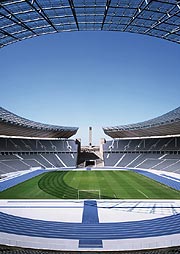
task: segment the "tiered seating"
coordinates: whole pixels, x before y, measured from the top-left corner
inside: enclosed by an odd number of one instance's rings
[[[77,153],[78,147],[75,141],[71,140],[63,139],[64,140],[56,139],[43,139],[9,138],[0,138],[0,174],[3,174],[15,171],[24,170],[29,169],[33,167],[50,168],[63,167],[76,167],[77,161]]]
[[[156,159],[149,159],[149,158],[145,160],[137,166],[136,167],[144,168],[148,169],[153,168],[157,165],[162,162],[162,160],[158,160],[158,158]]]
[[[31,167],[41,167],[43,166],[34,159],[24,159],[23,162],[27,164]]]
[[[64,166],[61,162],[56,156],[56,154],[44,154],[43,157],[46,158],[53,167],[64,167]]]
[[[136,154],[126,154],[128,153],[124,154],[123,158],[121,157],[122,158],[118,164],[116,165],[119,167],[123,167],[127,166],[138,157],[137,156]]]
[[[56,152],[77,152],[77,145],[74,140],[55,140],[57,139],[51,140],[28,139],[10,138],[0,138],[0,151],[7,152]]]
[[[124,156],[123,153],[118,154],[114,153],[104,153],[104,162],[105,166],[115,166],[122,157]]]
[[[179,151],[180,149],[180,137],[173,137],[169,138],[154,138],[134,139],[115,139],[110,141],[106,141],[106,142],[103,147],[104,147],[104,151],[151,151]]]
[[[20,158],[23,158],[21,159],[29,164],[29,165],[34,164],[37,166],[35,167],[44,167],[42,168],[50,166],[49,162],[48,164],[47,161],[42,158],[41,154],[22,154],[21,153]]]
[[[75,163],[73,162],[77,161],[77,153],[58,153],[57,155],[66,165],[66,166],[70,167],[74,167],[75,165]]]
[[[153,167],[152,168],[159,170],[163,169],[164,171],[165,169],[166,168],[167,168],[174,165],[178,162],[178,160],[168,159],[169,160],[165,159],[161,159],[157,161],[159,161],[159,164],[157,164]]]
[[[109,166],[128,167],[137,168],[165,170],[174,172],[179,173],[180,171],[180,137],[170,137],[168,138],[156,138],[134,139],[116,139],[111,141],[107,141],[104,145],[103,150],[104,148],[104,162],[105,166]]]

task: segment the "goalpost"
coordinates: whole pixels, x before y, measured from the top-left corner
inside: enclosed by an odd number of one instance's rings
[[[100,190],[78,190],[78,199],[101,199],[101,195]]]

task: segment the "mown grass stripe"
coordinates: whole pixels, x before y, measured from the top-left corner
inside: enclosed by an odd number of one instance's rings
[[[131,171],[120,171],[114,170],[105,171],[54,171],[48,172],[29,180],[15,186],[7,190],[0,192],[0,198],[4,198],[13,199],[13,198],[24,199],[28,198],[31,199],[78,199],[78,190],[86,190],[85,193],[84,199],[99,198],[99,192],[97,195],[97,190],[101,190],[100,191],[100,198],[103,199],[163,199],[180,199],[180,191],[175,190],[159,183],[144,176]],[[92,190],[96,190],[95,194],[92,194]]]

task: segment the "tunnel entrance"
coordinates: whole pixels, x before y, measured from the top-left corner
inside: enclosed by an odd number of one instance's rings
[[[91,167],[96,166],[96,161],[94,160],[85,160],[84,165],[86,167]]]

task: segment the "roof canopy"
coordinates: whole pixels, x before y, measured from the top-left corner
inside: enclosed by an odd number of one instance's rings
[[[44,124],[36,122],[23,118],[12,113],[8,111],[1,107],[0,108],[0,135],[17,136],[33,137],[50,138],[68,138],[77,133],[78,128],[74,127],[69,127],[59,126]]]
[[[136,137],[161,136],[172,135],[176,135],[180,134],[180,107],[178,107],[178,108],[167,113],[159,117],[146,121],[134,124],[124,125],[112,127],[104,127],[103,129],[105,133],[106,134],[111,137],[114,138]]]
[[[100,30],[109,31],[113,31],[130,32],[148,35],[172,41],[173,42],[180,43],[180,5],[179,1],[171,0],[105,0],[21,0],[0,0],[0,47],[25,39],[45,34],[68,31]]]

